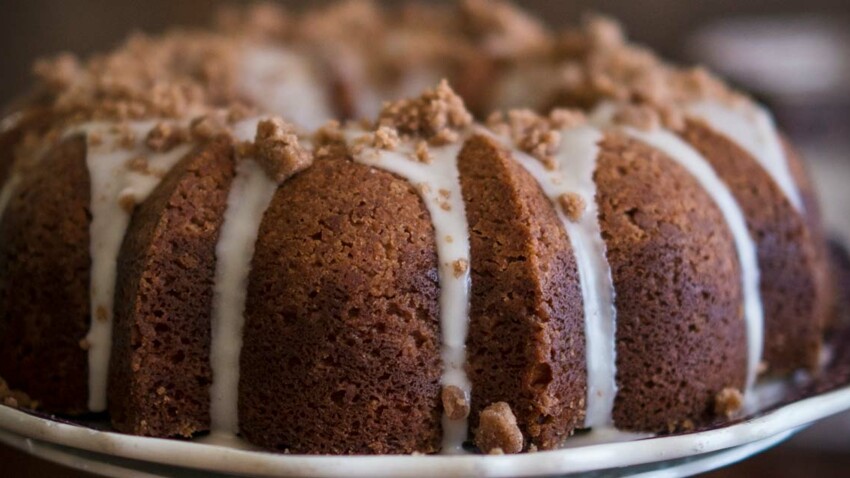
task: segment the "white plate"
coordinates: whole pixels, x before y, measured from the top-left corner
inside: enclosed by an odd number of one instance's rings
[[[26,438],[0,430],[0,442],[52,462],[76,469],[100,475],[124,478],[158,478],[162,477],[183,478],[222,478],[230,475],[207,471],[175,467],[93,453]],[[580,473],[584,476],[597,476],[601,474],[608,477],[625,476],[645,478],[659,478],[688,476],[716,469],[737,462],[777,444],[794,434],[798,430],[791,430],[763,440],[719,451],[683,458],[655,462],[647,464],[627,466],[603,472]]]
[[[683,476],[708,470],[734,462],[776,444],[810,423],[850,409],[850,385],[839,389],[782,406],[757,417],[723,427],[692,433],[518,455],[487,456],[475,455],[453,456],[311,456],[275,454],[193,442],[140,437],[96,430],[46,419],[6,407],[0,407],[0,441],[53,461],[111,476],[222,476],[208,473],[262,476],[337,477],[397,477],[430,476],[457,477],[559,476],[577,474],[615,476],[650,474],[654,476]]]

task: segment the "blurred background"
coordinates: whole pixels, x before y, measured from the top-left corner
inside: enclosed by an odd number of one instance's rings
[[[679,62],[705,64],[751,92],[773,108],[781,125],[808,159],[813,176],[818,184],[827,221],[834,236],[850,242],[850,215],[845,208],[850,205],[850,0],[723,0],[701,1],[663,0],[526,0],[521,3],[554,26],[576,23],[582,12],[594,11],[612,15],[621,21],[632,38]],[[112,47],[134,30],[155,33],[174,25],[202,26],[211,23],[217,5],[239,3],[210,0],[27,0],[3,0],[0,18],[0,106],[27,89],[32,61],[38,57],[65,51],[85,55]],[[850,477],[850,414],[818,424],[782,445],[748,461],[705,476],[716,478],[746,476],[797,477]],[[0,476],[88,476],[29,459],[25,455],[0,446],[0,463],[9,464],[21,472],[5,475],[6,465]],[[330,3],[326,1],[292,1],[280,2],[294,9]]]

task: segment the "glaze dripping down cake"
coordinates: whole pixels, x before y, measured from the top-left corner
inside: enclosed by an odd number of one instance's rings
[[[455,453],[468,441],[487,454],[553,449],[580,429],[672,433],[736,417],[759,378],[817,369],[824,334],[831,328],[832,286],[817,204],[802,163],[764,108],[701,69],[675,68],[625,40],[614,21],[590,17],[577,28],[554,32],[508,3],[478,1],[447,7],[412,5],[388,12],[365,1],[349,1],[295,15],[269,6],[224,12],[216,29],[131,37],[115,51],[82,61],[66,55],[36,64],[37,84],[4,119],[0,136],[0,373],[12,403],[68,416],[105,412],[119,432],[156,437],[191,437],[205,432],[237,436],[266,449],[311,454]]]

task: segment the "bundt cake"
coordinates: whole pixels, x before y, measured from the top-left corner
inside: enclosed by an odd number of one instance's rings
[[[267,5],[223,12],[217,29],[132,37],[115,51],[80,62],[68,54],[36,64],[37,86],[6,116],[0,138],[0,378],[47,412],[69,416],[105,412],[119,432],[156,437],[190,437],[207,432],[240,437],[265,449],[310,454],[456,453],[468,443],[487,454],[553,449],[581,429],[671,433],[725,420],[740,412],[758,378],[817,369],[824,336],[832,325],[832,285],[817,203],[799,156],[778,131],[766,109],[699,69],[676,68],[624,40],[615,22],[589,17],[577,28],[554,32],[507,3],[472,0],[450,7],[412,5],[388,12],[367,1],[350,1],[295,15]]]

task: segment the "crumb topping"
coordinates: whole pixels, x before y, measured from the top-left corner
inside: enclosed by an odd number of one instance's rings
[[[462,420],[468,417],[470,410],[470,404],[466,394],[458,387],[453,385],[443,386],[441,394],[442,404],[447,417],[451,420]]]
[[[469,266],[469,262],[464,259],[459,259],[452,262],[452,267],[453,273],[456,278],[460,277],[467,272]]]
[[[62,53],[51,59],[40,59],[34,64],[33,71],[36,77],[40,78],[50,90],[61,91],[70,87],[81,73],[82,68],[77,58],[69,53]]]
[[[561,60],[559,71],[560,78],[555,102],[589,108],[601,101],[605,100],[646,105],[653,108],[667,111],[664,115],[669,115],[671,110],[681,110],[681,105],[711,97],[726,102],[740,102],[741,95],[733,91],[721,81],[700,67],[688,68],[678,68],[664,62],[652,52],[640,46],[628,43],[618,23],[610,18],[599,16],[588,16],[579,28],[564,30],[557,41],[556,54]]]
[[[193,140],[200,141],[210,140],[218,136],[232,133],[225,114],[219,111],[215,111],[195,118],[191,122],[189,128],[190,135]]]
[[[560,130],[578,126],[587,122],[584,114],[577,110],[563,109],[559,108],[551,111],[548,116],[542,116],[530,110],[524,109],[511,110],[506,115],[500,112],[493,113],[487,120],[487,126],[495,132],[509,137],[520,150],[541,161],[547,169],[554,170],[557,166],[554,156],[560,146],[561,138]]]
[[[189,131],[183,127],[169,123],[161,122],[155,125],[148,133],[145,140],[146,146],[153,151],[159,153],[163,153],[169,151],[175,147],[188,141],[190,137]]]
[[[685,419],[681,421],[669,421],[667,424],[667,432],[671,434],[678,432],[688,432],[693,430],[696,428],[696,424],[690,419]]]
[[[240,55],[247,44],[279,47],[305,53],[312,64],[327,77],[327,90],[338,91],[352,103],[362,94],[379,93],[404,96],[410,91],[399,87],[429,76],[450,76],[477,111],[487,108],[487,86],[497,81],[503,68],[545,72],[556,83],[548,106],[592,107],[603,100],[635,105],[619,114],[621,123],[643,128],[658,123],[675,130],[683,128],[682,104],[710,97],[734,103],[744,98],[702,68],[677,68],[665,63],[647,49],[628,42],[616,21],[600,16],[587,17],[579,27],[555,32],[506,1],[466,0],[460,6],[408,5],[398,9],[383,9],[372,1],[348,0],[298,15],[270,3],[223,10],[213,31],[173,30],[161,36],[133,35],[114,51],[81,60],[67,53],[35,63],[34,71],[52,118],[49,130],[65,130],[68,125],[93,120],[122,122],[143,119],[188,120],[225,110],[223,123],[234,122],[262,111],[262,104],[249,106],[238,92]],[[416,99],[391,102],[382,109],[372,143],[375,148],[393,149],[399,140],[415,137],[426,143],[415,145],[414,159],[427,164],[431,157],[427,147],[455,142],[473,120],[462,99],[445,82]],[[518,110],[505,119],[518,146],[551,167],[551,155],[558,142],[555,112],[544,120]],[[144,138],[147,148],[162,153],[190,139],[208,139],[221,131],[221,125],[206,118],[187,133],[180,128],[169,128],[164,121]],[[341,97],[333,99],[341,116],[358,111]],[[317,152],[328,153],[336,150],[321,142]],[[566,110],[569,122],[581,117],[575,110]]]
[[[387,150],[391,151],[396,149],[400,142],[400,138],[396,129],[388,126],[380,126],[374,133],[370,135],[370,146],[377,149]]]
[[[587,204],[583,197],[578,194],[569,192],[562,195],[558,198],[561,207],[564,213],[570,221],[575,222],[579,221],[586,210]]]
[[[175,31],[160,37],[153,38],[138,34],[130,37],[124,45],[111,53],[94,57],[83,63],[67,53],[50,60],[43,60],[37,63],[34,70],[36,75],[53,94],[53,109],[57,116],[75,122],[94,119],[111,120],[139,119],[152,117],[175,118],[185,117],[192,111],[236,100],[234,89],[235,61],[239,44],[226,36],[215,33]]]
[[[431,162],[431,157],[427,142],[425,141],[419,141],[416,145],[415,150],[415,154],[416,160],[422,163],[426,163],[426,164]]]
[[[480,412],[479,425],[474,434],[475,445],[484,453],[510,454],[522,452],[523,436],[517,424],[516,418],[509,405],[504,402],[495,402]]]
[[[253,156],[273,180],[280,184],[292,176],[310,166],[313,161],[313,154],[300,145],[294,126],[278,118],[274,118],[261,121],[258,125],[254,142],[254,152]]]
[[[448,144],[458,141],[460,137],[460,133],[472,124],[472,116],[465,106],[462,98],[453,91],[446,80],[442,80],[436,88],[426,90],[420,97],[412,99],[404,99],[386,104],[380,113],[378,123],[379,127],[393,127],[400,133],[409,137],[419,137],[436,146]]]
[[[510,3],[503,1],[481,0],[464,0],[461,5],[462,22],[465,30],[472,38],[477,38],[484,52],[496,58],[517,58],[544,52],[550,47],[550,38],[547,31],[540,21],[528,15]]]
[[[744,401],[742,393],[736,388],[727,387],[725,388],[715,396],[714,410],[716,415],[731,418],[742,409]]]
[[[314,150],[314,154],[317,159],[322,158],[346,157],[348,154],[352,153],[351,149],[347,143],[341,126],[339,121],[333,120],[328,122],[313,133],[311,140],[315,146]]]
[[[651,131],[660,128],[660,118],[657,112],[653,109],[644,105],[625,104],[620,106],[613,117],[613,121],[618,124],[630,126],[643,131]]]

